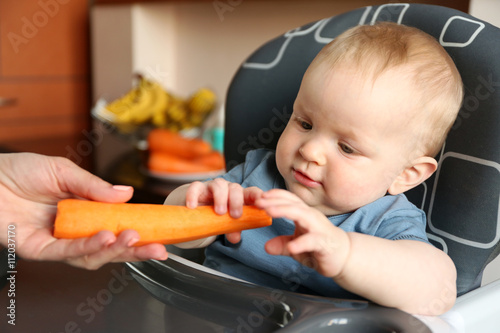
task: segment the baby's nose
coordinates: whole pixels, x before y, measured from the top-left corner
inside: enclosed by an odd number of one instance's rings
[[[312,142],[310,141],[303,145],[299,148],[299,152],[304,159],[309,162],[313,162],[314,163],[321,166],[326,164],[326,156],[324,152],[324,148],[322,144],[318,142]]]

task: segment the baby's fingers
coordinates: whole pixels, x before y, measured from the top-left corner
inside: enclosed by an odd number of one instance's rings
[[[243,189],[240,184],[234,183],[228,183],[228,204],[229,214],[234,218],[238,218],[242,216],[243,211],[244,199]]]
[[[241,240],[241,232],[233,232],[225,235],[227,240],[232,243],[235,244],[239,243]]]
[[[244,188],[243,192],[244,198],[244,203],[247,205],[255,205],[256,201],[260,198],[261,198],[264,192],[263,190],[257,187],[247,187],[249,188]]]
[[[207,187],[210,193],[212,194],[213,198],[214,209],[216,213],[221,215],[227,213],[228,209],[229,199],[229,182],[221,178],[217,178],[212,181],[207,182]]]
[[[288,250],[288,245],[291,240],[293,240],[294,236],[290,235],[286,236],[279,236],[272,239],[267,242],[266,241],[265,248],[266,252],[272,255],[279,255],[290,256],[290,252]]]
[[[267,200],[278,199],[284,200],[290,202],[300,203],[304,203],[302,199],[301,200],[298,196],[291,192],[283,189],[272,189],[262,194],[262,198]]]
[[[186,206],[189,208],[195,208],[199,205],[200,201],[205,202],[212,200],[211,193],[208,192],[206,184],[199,181],[195,181],[189,185],[186,191]]]
[[[303,253],[312,252],[320,254],[324,254],[332,248],[322,235],[311,233],[306,233],[296,238],[288,243],[287,249],[291,256],[302,254]]]
[[[284,207],[296,207],[300,209],[308,209],[309,207],[299,198],[293,194],[287,191],[281,190],[270,190],[272,191],[265,192],[260,195],[260,197],[255,200],[255,205],[260,208],[264,209]],[[271,213],[271,211],[268,212]]]
[[[288,236],[279,236],[274,238],[270,240],[265,244],[265,248],[268,253],[274,255],[283,255],[295,257],[300,255],[304,253],[322,253],[329,249],[325,248],[326,243],[322,241],[321,236],[313,234],[308,233],[298,237],[290,235]]]

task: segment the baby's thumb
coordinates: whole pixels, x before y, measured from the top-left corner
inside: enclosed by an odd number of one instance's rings
[[[293,236],[291,235],[284,235],[282,236],[278,236],[266,242],[265,247],[266,252],[272,255],[281,255],[290,256],[290,252],[287,249],[287,245],[292,239],[293,241]]]

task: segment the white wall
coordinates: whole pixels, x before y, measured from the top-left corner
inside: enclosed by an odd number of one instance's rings
[[[126,91],[124,85],[130,86],[132,73],[137,71],[153,75],[173,94],[188,95],[203,86],[208,86],[215,90],[220,99],[224,99],[227,87],[237,68],[249,54],[265,42],[291,29],[313,21],[364,6],[388,2],[383,0],[365,0],[335,1],[314,0],[310,1],[242,1],[237,6],[216,9],[211,1],[197,2],[151,3],[117,6],[93,6],[92,11],[92,43],[94,64],[93,68],[94,98],[104,95],[114,99]],[[116,54],[122,54],[127,61],[117,61]],[[129,33],[129,41],[122,41],[122,35]],[[219,3],[230,3],[225,0]]]
[[[469,13],[474,16],[478,18],[486,21],[496,26],[500,27],[500,1],[496,0],[470,0],[470,4]]]
[[[164,3],[159,5],[136,5],[132,6],[132,33],[131,37],[132,43],[132,48],[131,52],[133,61],[132,66],[132,71],[141,73],[151,77],[162,83],[165,88],[174,89],[177,85],[177,76],[176,74],[179,60],[183,58],[182,54],[178,50],[178,44],[181,37],[178,31],[178,17],[176,6],[168,3]]]

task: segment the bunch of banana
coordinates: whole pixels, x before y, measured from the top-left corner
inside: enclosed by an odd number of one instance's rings
[[[206,88],[200,89],[189,98],[186,100],[180,99],[172,96],[168,107],[162,112],[155,113],[152,119],[152,123],[157,127],[166,128],[172,131],[178,131],[200,126],[203,122],[208,114],[215,108],[216,102],[216,98],[214,92]]]
[[[165,91],[159,83],[139,76],[139,80],[138,85],[120,98],[110,103],[105,107],[106,119],[108,119],[123,131],[129,132],[135,126],[151,122],[155,126],[169,129],[173,131],[178,131],[200,126],[208,114],[215,108],[216,102],[215,94],[211,90],[204,88],[199,90],[189,98],[185,100],[172,95]]]
[[[106,106],[106,110],[114,115],[113,122],[118,125],[123,124],[127,124],[140,125],[150,120],[155,113],[164,111],[167,107],[169,103],[169,96],[159,83],[152,81],[140,76],[138,85],[131,90],[124,96],[112,102]]]

